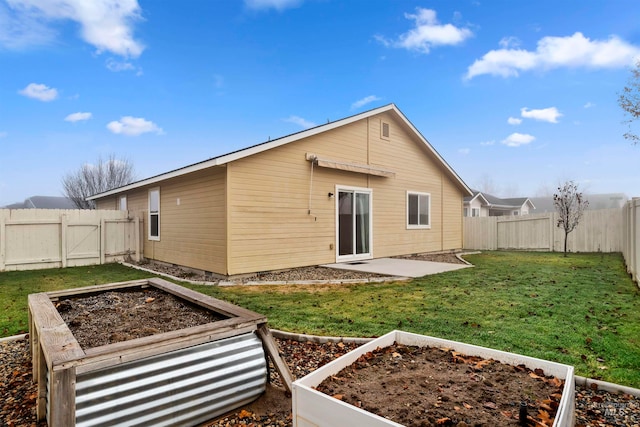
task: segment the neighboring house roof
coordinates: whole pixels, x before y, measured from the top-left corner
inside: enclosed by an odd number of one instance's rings
[[[529,203],[531,208],[533,209],[536,207],[530,198],[523,197],[517,198],[501,198],[485,193],[476,190],[472,190],[474,194],[472,197],[464,197],[464,204],[470,204],[473,200],[478,199],[485,200],[483,204],[490,208],[517,209],[521,208],[525,203]]]
[[[585,197],[589,204],[587,209],[590,210],[621,208],[628,199],[627,195],[623,193],[604,193],[600,194],[586,194]],[[535,210],[531,213],[541,213],[552,212],[556,211],[553,200],[553,196],[548,196],[546,197],[535,197],[531,199],[535,204]]]
[[[47,196],[31,196],[21,203],[14,203],[5,207],[9,209],[78,209],[71,199],[65,197]]]
[[[108,191],[90,196],[86,200],[93,200],[148,185],[208,168],[222,165],[299,140],[331,130],[385,112],[394,112],[397,116],[420,140],[424,145],[436,158],[450,175],[453,181],[463,189],[463,193],[471,195],[471,190],[445,160],[431,145],[428,141],[393,103],[387,105],[302,131],[213,158],[181,168],[145,179]]]

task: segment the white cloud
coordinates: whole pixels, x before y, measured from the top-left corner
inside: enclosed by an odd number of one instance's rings
[[[300,126],[301,127],[306,129],[311,128],[316,126],[317,125],[313,122],[307,120],[298,116],[293,115],[283,120],[286,122],[293,123]]]
[[[43,44],[50,41],[55,36],[55,32],[50,28],[51,21],[58,20],[71,20],[80,24],[80,36],[86,42],[96,47],[98,52],[108,51],[124,57],[138,57],[144,49],[143,43],[133,39],[133,32],[134,22],[141,19],[141,10],[136,0],[32,0],[7,0],[7,4],[13,10],[4,13],[4,20],[10,20],[11,33],[22,35],[22,44]],[[26,30],[26,25],[34,25],[36,37],[29,37]],[[5,38],[0,32],[0,42]]]
[[[48,45],[55,37],[55,32],[37,18],[11,9],[12,8],[0,1],[0,46],[8,49],[19,50],[24,49],[30,46],[37,46]]]
[[[275,9],[279,11],[282,11],[289,8],[293,8],[299,6],[302,2],[302,0],[245,0],[244,3],[247,8],[257,10]]]
[[[499,41],[499,45],[504,49],[520,47],[521,42],[519,38],[511,36],[509,37],[504,37]]]
[[[402,48],[415,51],[426,54],[429,53],[432,47],[448,45],[458,45],[473,35],[472,31],[466,28],[459,28],[452,24],[440,24],[437,19],[435,11],[418,7],[415,14],[405,13],[405,18],[413,20],[415,24],[414,28],[402,34],[395,40],[390,40],[382,36],[374,36],[378,41],[388,47]]]
[[[458,149],[458,153],[462,155],[467,155],[469,154],[471,150],[468,148],[460,148],[462,149]]]
[[[112,132],[116,134],[121,134],[131,136],[137,136],[146,133],[152,132],[160,135],[164,134],[164,131],[154,123],[143,118],[138,118],[130,116],[124,116],[118,121],[113,121],[107,124],[107,128]]]
[[[360,108],[370,103],[383,99],[374,95],[370,95],[363,98],[353,103],[352,102],[351,108],[352,110]]]
[[[526,107],[521,109],[521,116],[525,118],[530,118],[535,120],[548,122],[553,123],[558,123],[558,118],[563,115],[558,111],[556,107],[552,107],[543,109],[536,109],[530,110]]]
[[[588,108],[592,108],[596,106],[596,104],[591,102],[586,102],[588,103],[584,104],[583,108],[588,109]]]
[[[481,146],[490,146],[495,144],[495,140],[488,140],[490,141],[485,141],[480,143]]]
[[[507,120],[508,124],[513,125],[518,125],[522,123],[522,119],[511,117],[510,116]]]
[[[128,61],[119,61],[109,57],[106,61],[106,68],[113,72],[130,71],[135,71],[135,76],[141,76],[143,73],[142,68],[137,66],[132,63]]]
[[[516,133],[513,133],[501,142],[510,147],[516,147],[528,144],[535,140],[534,136],[527,134]]]
[[[632,65],[634,61],[640,54],[640,48],[628,43],[616,36],[612,36],[606,40],[591,40],[579,32],[575,32],[572,36],[560,37],[547,36],[539,40],[535,51],[512,48],[505,48],[489,51],[480,59],[475,61],[467,70],[466,79],[485,74],[504,77],[518,76],[520,72],[537,69],[544,70],[563,67],[575,68],[579,67],[592,68],[618,68]]]
[[[30,98],[37,99],[44,102],[48,102],[56,99],[58,95],[58,91],[54,88],[50,88],[43,84],[31,83],[17,93],[26,96]]]
[[[77,113],[68,114],[70,115],[66,116],[64,120],[70,122],[75,122],[88,120],[92,117],[92,113],[88,112],[75,112]]]

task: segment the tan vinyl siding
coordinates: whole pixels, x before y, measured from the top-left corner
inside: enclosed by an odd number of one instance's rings
[[[314,167],[311,206],[311,215],[309,211],[309,199],[311,172],[311,163],[305,159],[305,153],[313,153],[319,156],[366,164],[367,159],[366,142],[366,122],[357,122],[350,125],[245,158],[228,166],[230,232],[229,237],[230,251],[233,255],[229,260],[229,274],[237,274],[335,262],[335,197],[329,198],[327,193],[335,193],[335,184],[362,187],[367,187],[367,177],[361,174]]]
[[[145,258],[194,268],[226,275],[225,208],[225,166],[208,169],[165,181],[127,193],[128,210],[143,220],[144,225],[141,231]],[[148,239],[148,192],[150,188],[160,188],[160,241],[152,241]],[[112,205],[113,197],[108,197],[108,204]],[[99,205],[106,202],[99,200]]]
[[[229,274],[238,274],[336,262],[336,194],[330,199],[328,193],[335,193],[335,186],[371,188],[373,204],[373,234],[372,255],[378,257],[443,250],[461,247],[462,235],[462,192],[447,176],[439,161],[433,157],[413,133],[391,114],[384,114],[236,161],[228,167],[229,209]],[[395,177],[388,178],[314,167],[311,211],[309,215],[309,197],[311,173],[311,163],[305,160],[305,153],[312,153],[324,158],[368,165],[394,171]],[[406,190],[430,194],[430,229],[406,229]],[[390,139],[382,139],[380,126],[383,121],[390,124]]]
[[[371,185],[374,190],[374,257],[380,257],[422,252],[429,252],[443,250],[442,239],[442,184],[443,176],[441,166],[416,137],[389,113],[368,118],[370,141],[370,163],[396,172],[395,178],[383,179],[371,178]],[[431,198],[430,221],[430,229],[407,229],[406,210],[406,191],[429,193]],[[391,132],[389,140],[379,138],[381,122],[389,123]]]
[[[103,199],[97,200],[96,201],[96,209],[101,210],[117,210],[118,208],[118,197],[120,196],[111,196]]]
[[[462,249],[463,245],[463,219],[462,215],[463,201],[463,195],[460,189],[455,186],[450,180],[443,179],[444,198],[443,211],[443,250],[451,250]]]

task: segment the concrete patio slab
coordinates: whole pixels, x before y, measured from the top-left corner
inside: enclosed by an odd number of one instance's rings
[[[464,268],[471,267],[471,265],[446,263],[416,260],[412,260],[393,258],[380,258],[376,259],[354,261],[321,265],[324,267],[363,272],[414,278],[456,270]]]

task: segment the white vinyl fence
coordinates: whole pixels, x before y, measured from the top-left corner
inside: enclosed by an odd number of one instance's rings
[[[100,264],[128,259],[141,260],[139,222],[137,218],[128,218],[126,211],[104,210],[13,209],[0,209],[0,271],[23,270]]]
[[[634,198],[625,204],[622,210],[623,224],[623,245],[622,252],[627,266],[627,270],[635,281],[640,285],[640,198]]]
[[[550,213],[515,216],[489,217],[464,217],[464,249],[477,250],[523,250],[546,251],[564,251],[564,230],[557,227],[557,213]],[[571,252],[621,252],[623,248],[623,214],[620,209],[586,210],[579,224],[569,235],[568,240],[567,250]]]

